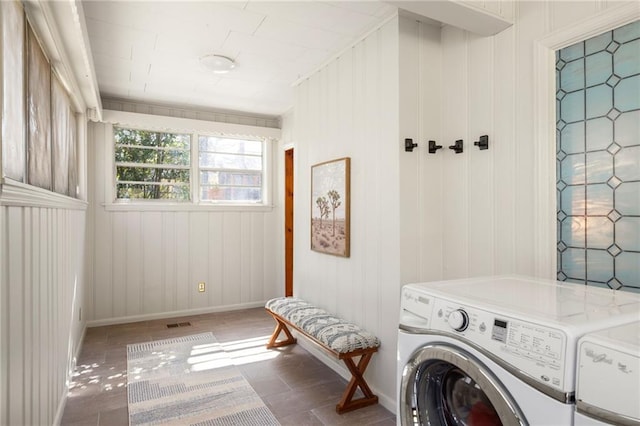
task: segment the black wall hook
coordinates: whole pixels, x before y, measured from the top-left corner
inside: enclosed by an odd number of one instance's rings
[[[418,145],[417,143],[413,143],[413,139],[407,138],[405,140],[405,151],[408,152],[413,152],[413,149]]]
[[[480,150],[487,150],[489,146],[489,142],[488,135],[484,135],[479,137],[479,141],[474,142],[474,145],[479,147]]]
[[[442,146],[440,145],[436,145],[436,142],[432,140],[429,140],[428,143],[428,153],[433,154],[434,154],[438,151],[437,150],[442,148]]]
[[[464,152],[463,151],[463,140],[456,140],[454,144],[455,145],[449,146],[449,149],[455,150],[453,151],[457,154]]]

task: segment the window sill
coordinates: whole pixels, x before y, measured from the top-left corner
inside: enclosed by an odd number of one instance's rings
[[[0,205],[5,206],[30,207],[47,208],[74,210],[86,210],[88,205],[86,201],[81,200],[40,188],[8,179],[4,179],[1,183],[0,188]]]
[[[141,202],[114,202],[110,203],[101,203],[106,211],[179,211],[194,212],[211,211],[226,212],[233,211],[240,212],[244,211],[257,212],[269,212],[273,210],[274,205],[257,205],[245,204],[239,205],[227,204],[223,205],[203,204],[181,203],[151,202],[147,203]]]

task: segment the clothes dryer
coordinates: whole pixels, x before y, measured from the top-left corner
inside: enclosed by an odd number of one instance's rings
[[[590,332],[634,321],[640,312],[640,297],[635,294],[554,281],[512,276],[467,279],[405,285],[402,290],[398,342],[398,363],[397,380],[398,402],[397,419],[399,425],[572,425],[574,416],[574,397],[577,342],[580,337]]]
[[[634,323],[588,334],[580,339],[578,345],[578,363],[576,375],[576,403],[575,426],[598,425],[640,425],[640,320]]]

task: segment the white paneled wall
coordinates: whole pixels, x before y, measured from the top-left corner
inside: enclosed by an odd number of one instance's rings
[[[283,235],[282,210],[276,205],[273,209],[200,211],[195,208],[187,211],[138,211],[133,208],[126,211],[115,211],[105,208],[105,184],[105,156],[114,155],[107,151],[107,124],[91,123],[89,137],[92,142],[90,149],[91,219],[94,223],[93,246],[93,285],[88,290],[88,307],[90,311],[90,325],[94,325],[248,307],[260,306],[269,298],[284,294]],[[110,106],[147,114],[168,114],[185,118],[201,117],[194,113],[179,109],[130,104],[107,101]],[[257,118],[251,121],[245,116],[240,124],[265,125],[265,119]],[[274,180],[273,199],[280,200],[280,181]],[[277,169],[281,158],[274,145],[273,168]],[[199,282],[206,282],[206,291],[200,294],[196,288]],[[238,123],[233,116],[216,117],[226,122]]]
[[[400,286],[409,282],[508,273],[535,275],[547,248],[536,247],[537,224],[544,222],[536,215],[537,149],[534,143],[535,107],[534,42],[566,26],[594,16],[617,2],[590,1],[568,4],[549,1],[513,3],[514,26],[494,36],[484,38],[451,26],[437,28],[398,16],[297,86],[294,112],[284,122],[284,132],[293,127],[296,152],[295,252],[294,293],[367,327],[382,339],[382,348],[367,374],[383,403],[395,409],[395,352]],[[352,157],[351,190],[351,257],[343,260],[309,250],[309,171],[312,164],[344,156]],[[489,150],[481,151],[472,144],[485,134],[489,136]],[[419,145],[413,153],[403,152],[404,138],[413,138]],[[427,155],[427,141],[431,139],[444,147],[434,155]],[[448,148],[458,139],[464,139],[464,153],[456,154]],[[544,276],[554,276],[554,271],[545,271]]]
[[[443,170],[444,149],[438,150],[436,154],[428,154],[428,140],[435,140],[437,144],[444,145],[441,137],[442,101],[442,86],[434,83],[442,80],[442,60],[440,26],[425,24],[406,17],[400,17],[400,76],[399,87],[400,129],[399,138],[402,144],[405,138],[411,138],[418,145],[413,152],[406,152],[400,147],[400,201],[401,283],[438,279],[442,277],[442,256],[443,239],[442,224],[443,207],[442,199],[443,189],[440,183]]]
[[[550,1],[546,2],[515,2],[516,24],[493,37],[480,37],[453,27],[442,28],[443,76],[443,146],[451,145],[455,139],[464,139],[465,153],[457,155],[445,151],[441,184],[443,191],[443,277],[451,278],[509,273],[536,275],[540,259],[546,256],[546,247],[536,247],[537,234],[548,230],[536,229],[537,224],[545,222],[536,216],[536,186],[540,181],[536,167],[538,149],[535,144],[535,107],[534,42],[557,30],[591,17],[608,7],[620,6],[617,2],[586,1],[570,4]],[[481,152],[472,144],[483,134],[489,134],[490,149]],[[555,271],[544,271],[545,277],[555,277]],[[548,145],[555,146],[555,140],[547,140]]]
[[[307,299],[370,330],[381,338],[382,345],[367,372],[369,382],[389,408],[393,408],[395,381],[395,344],[399,301],[400,267],[399,234],[399,155],[400,151],[398,115],[398,19],[394,18],[296,87],[295,120],[289,116],[286,122],[295,121],[295,193],[294,294]],[[310,251],[310,170],[312,165],[341,157],[351,157],[351,258],[342,258]],[[340,365],[327,358],[327,363],[339,370]]]
[[[1,205],[0,210],[0,290],[0,319],[1,331],[0,354],[2,376],[0,382],[0,425],[51,425],[60,420],[75,355],[80,345],[84,321],[80,318],[85,280],[82,260],[85,249],[85,210],[13,206]]]

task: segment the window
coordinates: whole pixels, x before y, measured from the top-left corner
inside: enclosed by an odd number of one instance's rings
[[[223,138],[211,136],[199,136],[200,193],[202,200],[248,202],[262,202],[263,143],[259,141]]]
[[[191,155],[190,150],[191,136],[187,134],[179,134],[121,128],[114,128],[116,179],[116,199],[145,199],[187,201],[191,200],[190,175]]]
[[[256,139],[220,136],[197,132],[185,133],[137,129],[115,126],[113,132],[115,157],[115,191],[117,200],[159,200],[200,204],[264,204],[266,158],[264,141]]]
[[[638,291],[640,280],[640,154],[639,126],[640,118],[640,99],[638,95],[640,84],[640,20],[559,50],[556,55],[557,133],[557,163],[558,279],[614,288]]]

